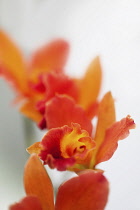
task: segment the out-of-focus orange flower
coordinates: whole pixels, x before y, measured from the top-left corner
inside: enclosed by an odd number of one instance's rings
[[[39,128],[43,128],[46,126],[53,129],[54,125],[53,124],[49,125],[48,124],[47,116],[46,112],[50,112],[48,110],[47,103],[49,103],[49,107],[52,109],[50,110],[54,109],[54,105],[50,102],[51,98],[53,100],[56,94],[63,95],[70,97],[74,100],[75,106],[78,105],[82,108],[85,113],[84,115],[89,119],[91,119],[96,115],[98,106],[97,97],[98,96],[101,84],[101,68],[100,64],[99,57],[96,57],[91,63],[82,79],[71,79],[66,76],[66,75],[59,73],[52,73],[45,75],[42,76],[42,80],[40,82],[40,86],[35,87],[39,89],[39,87],[44,87],[44,90],[45,94],[43,100],[40,100],[37,104],[37,108],[43,115],[42,121],[39,124]],[[67,104],[69,103],[67,100]],[[58,125],[61,126],[61,124]]]
[[[39,49],[32,55],[30,60],[25,59],[20,51],[9,37],[2,31],[0,31],[0,75],[5,76],[15,89],[17,93],[17,102],[22,99],[21,112],[30,118],[38,122],[42,119],[42,115],[36,108],[36,104],[38,101],[43,99],[43,94],[37,91],[34,87],[40,82],[40,78],[42,74],[45,74],[53,71],[56,72],[62,72],[67,59],[68,54],[69,50],[69,46],[67,42],[63,40],[56,40],[46,45]]]
[[[63,94],[73,99],[76,105],[80,105],[88,119],[92,119],[95,114],[96,114],[98,105],[97,100],[101,84],[101,69],[100,62],[98,57],[93,60],[87,70],[83,78],[79,79],[70,78],[64,74],[63,70],[67,59],[69,50],[69,46],[67,42],[63,40],[56,40],[50,43],[39,49],[32,55],[30,60],[25,59],[20,51],[8,36],[2,31],[0,31],[0,74],[8,79],[18,93],[17,101],[22,100],[20,111],[28,117],[39,123],[39,127],[43,129],[48,125],[46,115],[47,109],[46,105],[56,94],[63,95]]]
[[[54,110],[50,104],[47,105],[48,115],[47,117],[48,121],[48,128],[51,123],[54,123],[56,128],[60,124],[68,124],[68,126],[63,126],[58,128],[50,129],[48,133],[44,136],[41,142],[38,142],[30,146],[27,150],[30,154],[35,152],[44,162],[44,164],[48,164],[51,168],[56,168],[59,170],[72,170],[77,171],[82,170],[86,168],[95,169],[95,166],[99,163],[107,160],[111,158],[117,147],[118,141],[127,137],[129,133],[129,130],[134,128],[135,124],[133,120],[128,116],[120,121],[116,122],[115,118],[115,114],[114,101],[110,92],[108,92],[103,98],[99,105],[98,118],[97,126],[95,134],[93,137],[90,131],[88,123],[82,120],[81,115],[78,114],[78,109],[76,110],[68,106],[67,97],[61,98],[57,97],[52,99],[51,103],[55,106]],[[79,124],[70,124],[71,122],[75,122],[75,118]],[[60,122],[56,121],[55,125],[55,117],[58,117]],[[66,116],[63,116],[63,113],[66,113]],[[82,125],[80,128],[80,120]],[[51,117],[48,117],[50,113]],[[52,112],[50,109],[51,106]],[[61,109],[58,108],[61,107]],[[69,121],[69,123],[66,122]]]
[[[21,202],[13,204],[9,208],[9,210],[34,210],[32,209],[41,210],[86,210],[84,209],[93,210],[103,210],[107,202],[109,189],[107,180],[101,172],[95,172],[92,170],[87,170],[79,174],[78,176],[71,179],[62,184],[59,188],[57,194],[55,205],[54,206],[53,187],[51,181],[45,169],[40,161],[36,155],[32,155],[29,159],[25,167],[24,176],[24,183],[25,189],[27,196],[21,200]]]

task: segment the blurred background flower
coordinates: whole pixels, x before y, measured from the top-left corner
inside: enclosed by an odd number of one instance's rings
[[[140,121],[139,114],[140,101],[139,90],[140,86],[139,81],[140,75],[139,71],[140,65],[139,53],[140,49],[140,2],[137,0],[105,0],[91,0],[87,1],[81,0],[23,0],[0,0],[0,28],[4,29],[16,42],[26,55],[28,55],[39,46],[55,38],[63,38],[70,42],[71,48],[70,56],[65,70],[71,75],[78,76],[85,73],[84,72],[90,62],[96,55],[100,55],[103,72],[103,82],[101,96],[110,89],[116,100],[117,120],[129,114],[135,119],[137,127],[126,140],[119,143],[119,148],[113,157],[109,162],[103,163],[99,166],[106,171],[105,173],[110,183],[111,190],[108,204],[105,210],[125,210],[140,209],[139,199],[140,189],[140,170],[139,161],[140,157],[139,150],[139,125]],[[20,114],[11,106],[11,102],[14,97],[13,93],[4,81],[0,79],[0,103],[1,107],[0,112],[0,192],[1,197],[0,209],[7,210],[8,205],[20,199],[24,194],[22,184],[22,177],[24,165],[28,156],[25,150],[25,130],[24,121]],[[32,139],[39,141],[44,133],[40,131],[33,125],[34,130]],[[65,174],[52,172],[56,183],[62,176],[66,178]]]

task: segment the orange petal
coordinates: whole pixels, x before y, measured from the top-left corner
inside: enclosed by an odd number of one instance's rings
[[[97,115],[98,111],[99,103],[97,102],[95,102],[89,106],[87,110],[85,110],[86,114],[90,120],[91,119],[93,118]]]
[[[82,157],[85,153],[86,152],[91,149],[95,147],[95,143],[91,138],[86,130],[81,130],[80,125],[73,122],[71,128],[72,126],[71,132],[65,134],[62,138],[60,144],[61,155],[66,158],[72,155],[77,159],[81,156]]]
[[[21,106],[20,111],[22,113],[27,117],[35,121],[36,122],[37,122],[41,121],[42,117],[42,116],[39,111],[36,110],[35,106],[36,102],[34,100],[30,99],[30,100],[26,102]]]
[[[101,102],[99,106],[98,119],[96,132],[95,136],[96,146],[97,151],[103,141],[104,139],[105,133],[107,128],[109,128],[115,121],[115,113],[114,100],[110,92],[106,93]]]
[[[51,72],[52,73],[43,74],[41,78],[40,84],[42,84],[42,88],[43,86],[45,91],[44,95],[43,100],[37,102],[36,108],[37,108],[39,112],[40,112],[44,115],[45,111],[46,102],[52,98],[57,94],[65,94],[71,97],[76,100],[78,95],[78,89],[74,81],[64,74],[63,73]],[[46,127],[46,123],[44,117],[45,116],[43,116],[42,120],[38,124],[41,129],[47,128]]]
[[[99,171],[98,173],[91,170],[86,170],[86,171],[82,173],[77,177],[75,177],[69,180],[60,186],[58,192],[56,202],[56,206],[55,210],[104,210],[107,201],[109,189],[108,188],[108,182],[106,178]]]
[[[77,80],[79,84],[80,91],[79,100],[78,104],[79,104],[86,110],[89,115],[90,118],[93,118],[92,113],[93,112],[89,113],[89,109],[93,103],[94,104],[96,102],[98,94],[99,94],[101,83],[101,79],[102,75],[101,68],[100,64],[99,57],[96,57],[92,62],[88,68],[88,69],[83,79],[79,80],[79,81]]]
[[[22,199],[19,203],[16,203],[10,206],[9,209],[10,210],[36,210],[34,209],[38,210],[42,210],[41,204],[40,203],[37,197],[33,196],[26,196],[26,197]]]
[[[52,128],[59,127],[65,125],[71,126],[71,122],[80,124],[82,129],[87,130],[90,135],[91,135],[92,131],[92,126],[91,122],[87,117],[84,111],[80,106],[76,105],[74,100],[71,98],[65,95],[57,95],[51,99],[47,104],[46,102],[46,110],[45,117],[47,122],[47,126],[49,129]]]
[[[0,31],[0,74],[6,77],[14,86],[17,90],[25,93],[27,88],[27,84],[26,71],[25,72],[26,68],[21,52],[19,50],[9,37],[1,30]]]
[[[130,116],[126,116],[128,117],[124,118],[120,121],[114,123],[111,127],[107,129],[106,133],[105,138],[98,152],[97,157],[97,163],[99,163],[107,160],[110,159],[117,148],[118,146],[118,141],[123,139],[127,137],[129,134],[129,130],[135,128],[135,124],[133,120],[133,119],[130,118]]]
[[[27,195],[30,195],[37,196],[41,204],[42,208],[42,210],[54,210],[53,195],[53,187],[50,179],[44,167],[40,161],[35,154],[33,155],[31,155],[25,167],[24,176],[24,184]]]
[[[65,94],[69,96],[70,96],[76,100],[77,98],[78,93],[78,89],[74,81],[71,79],[66,75],[62,73],[52,72],[42,76],[43,83],[46,89],[46,100],[48,100],[55,96],[56,93],[61,94]]]
[[[104,140],[105,135],[106,131],[115,121],[115,113],[114,100],[110,92],[109,92],[107,93],[106,93],[99,105],[98,116],[97,128],[96,131],[94,141],[95,139],[96,145],[96,146],[94,150],[90,152],[87,158],[87,162],[90,162],[90,168],[94,168],[94,167],[96,163],[96,155],[98,152],[98,151]]]
[[[69,46],[67,42],[63,40],[59,39],[54,41],[53,41],[39,49],[33,54],[30,66],[31,70],[31,77],[33,77],[35,79],[40,74],[44,72],[55,71],[53,70],[61,71],[65,64],[69,53]]]

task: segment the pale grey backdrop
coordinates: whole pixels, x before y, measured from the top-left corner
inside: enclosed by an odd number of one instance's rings
[[[111,160],[106,163],[101,164],[99,168],[106,170],[105,174],[110,182],[110,195],[108,204],[105,210],[140,210],[140,205],[139,201],[140,193],[140,163],[139,165],[140,155],[139,151],[140,145],[139,137],[140,111],[140,70],[140,0],[97,0],[70,0],[13,0],[0,0],[0,26],[8,32],[19,45],[25,54],[29,54],[31,51],[44,42],[56,37],[62,37],[68,40],[71,45],[71,53],[66,68],[69,74],[78,76],[85,71],[86,67],[93,57],[100,54],[104,73],[104,77],[101,96],[107,91],[111,90],[116,100],[117,116],[118,120],[129,114],[134,118],[137,124],[137,128],[131,132],[130,137],[120,143],[119,148]],[[24,134],[23,121],[19,113],[10,104],[13,97],[13,93],[1,79],[0,82],[0,161],[0,209],[6,210],[8,205],[13,202],[17,201],[25,194],[22,185],[22,177],[23,167],[27,157],[24,147]],[[53,172],[55,182],[61,175]],[[36,135],[40,136],[44,134],[38,131]]]

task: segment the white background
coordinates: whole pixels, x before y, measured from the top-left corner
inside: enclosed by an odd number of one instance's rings
[[[110,89],[116,100],[117,121],[129,114],[135,119],[137,127],[126,140],[120,142],[119,147],[112,159],[105,163],[100,164],[99,168],[104,169],[107,177],[110,183],[110,192],[109,201],[106,210],[140,210],[140,166],[139,162],[140,158],[140,137],[139,133],[140,115],[140,29],[140,0],[76,0],[16,0],[0,0],[0,26],[8,32],[18,44],[25,54],[32,52],[32,50],[44,43],[56,37],[62,37],[69,41],[71,47],[71,51],[66,68],[67,72],[71,75],[79,76],[83,73],[90,62],[96,55],[100,55],[104,75],[102,89],[100,97]],[[25,145],[24,141],[25,137],[24,133],[23,120],[15,107],[10,106],[14,95],[12,91],[3,80],[0,80],[0,201],[0,209],[7,210],[9,204],[19,200],[25,194],[22,184],[22,174],[27,155],[24,149]],[[55,182],[61,175],[54,171],[53,174]],[[41,131],[37,131],[37,136],[42,136]]]

